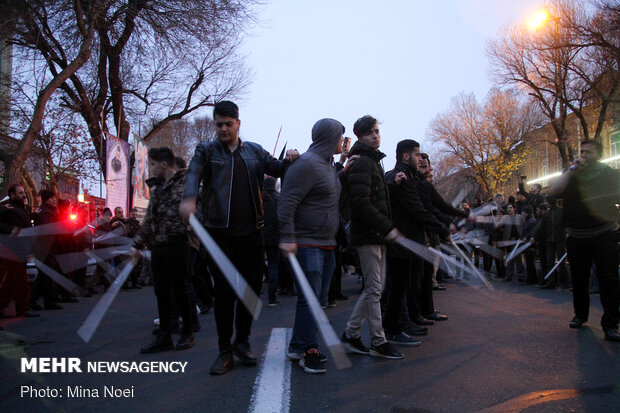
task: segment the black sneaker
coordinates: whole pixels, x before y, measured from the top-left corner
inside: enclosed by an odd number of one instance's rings
[[[341,337],[341,341],[345,350],[350,353],[364,354],[365,355],[369,354],[369,350],[363,343],[360,337],[350,337],[343,333]]]
[[[411,336],[421,336],[428,335],[429,330],[427,329],[429,328],[419,326],[414,323],[410,323],[404,330],[405,333]]]
[[[232,347],[232,351],[235,356],[244,364],[248,365],[252,365],[252,366],[257,364],[257,358],[253,354],[250,347],[249,343],[243,342],[235,342]]]
[[[304,368],[304,371],[313,374],[326,373],[326,369],[320,359],[318,350],[313,348],[304,353],[303,358],[300,358],[299,365]]]
[[[299,361],[303,352],[296,347],[290,344],[289,344],[287,352],[287,357],[291,360],[295,361]],[[327,361],[327,356],[319,351],[319,356],[321,363],[326,363]]]
[[[616,342],[620,342],[620,333],[617,328],[610,328],[605,330],[605,340],[607,340]]]
[[[185,333],[183,334],[182,334],[175,346],[176,351],[177,350],[183,350],[188,349],[194,346],[195,341],[194,334],[192,333],[189,334]]]
[[[334,308],[338,306],[339,304],[339,302],[335,300],[331,301],[328,301],[327,307],[330,308]]]
[[[384,358],[389,359],[401,359],[404,357],[403,354],[394,347],[388,342],[387,342],[377,346],[371,346],[369,350],[369,355],[372,356]]]
[[[172,340],[169,334],[165,335],[157,335],[154,339],[152,343],[140,349],[140,353],[144,354],[157,352],[168,351],[174,348]]]
[[[280,305],[280,302],[277,300],[270,300],[268,306],[271,307],[276,307]]]
[[[399,332],[401,333],[390,335],[386,338],[391,344],[407,346],[412,347],[420,346],[422,342],[403,332]]]
[[[569,326],[570,328],[574,328],[577,329],[582,327],[586,322],[587,321],[576,316],[570,321]]]

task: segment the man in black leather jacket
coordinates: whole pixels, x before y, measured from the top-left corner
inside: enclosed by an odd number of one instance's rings
[[[264,221],[262,194],[264,174],[276,177],[283,176],[286,164],[299,156],[297,150],[289,150],[285,162],[273,157],[259,145],[239,139],[240,122],[237,105],[229,101],[222,101],[215,105],[213,113],[216,129],[217,140],[200,142],[187,170],[183,200],[180,207],[180,215],[187,220],[191,212],[195,214],[200,182],[202,181],[201,200],[201,219],[207,230],[256,293],[260,293],[264,264],[264,251],[261,231]],[[209,266],[214,278],[214,309],[220,353],[211,368],[211,374],[220,375],[228,371],[232,366],[233,352],[244,364],[256,365],[257,361],[250,349],[249,341],[252,317],[241,302],[237,300],[235,294],[215,263],[209,260]],[[232,346],[233,326],[236,325],[236,335]]]

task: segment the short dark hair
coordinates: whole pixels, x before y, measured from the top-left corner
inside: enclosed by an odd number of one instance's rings
[[[586,144],[594,146],[600,158],[603,154],[603,149],[602,145],[599,141],[595,140],[586,139],[581,142],[581,146],[586,145]]]
[[[221,101],[216,103],[213,110],[213,119],[216,115],[235,118],[235,119],[239,119],[239,108],[234,102],[230,101]]]
[[[183,158],[179,157],[175,157],[174,163],[175,161],[175,167],[178,169],[185,169],[186,167],[186,162]]]
[[[11,196],[11,194],[15,195],[18,187],[23,187],[23,185],[19,184],[12,184],[8,187],[7,194],[7,195]]]
[[[533,210],[532,206],[528,205],[523,208],[523,212],[530,216],[533,215]]]
[[[542,190],[542,186],[541,185],[536,183],[537,184],[533,184],[532,186],[537,188],[539,191]]]
[[[429,165],[431,164],[431,162],[428,154],[426,153],[422,153],[420,154],[421,158],[422,159],[426,160]]]
[[[132,207],[130,210],[130,212],[138,212],[138,209],[136,207]]]
[[[406,140],[402,140],[397,143],[396,152],[396,157],[397,161],[402,161],[402,158],[405,153],[409,153],[415,149],[420,147],[419,143],[417,141],[410,139],[404,139]]]
[[[166,162],[170,167],[174,166],[175,161],[175,157],[173,152],[170,148],[166,147],[161,147],[157,148],[153,148],[149,149],[148,154],[148,158],[157,162]]]
[[[358,137],[364,136],[372,132],[373,127],[378,123],[376,119],[369,115],[365,115],[357,120],[354,124],[353,129],[354,134]]]
[[[48,200],[53,197],[56,197],[56,195],[53,191],[46,189],[42,189],[39,194],[40,194],[41,199],[42,203],[44,203]]]
[[[102,215],[106,215],[107,214],[111,216],[113,215],[111,210],[109,210],[111,209],[107,207],[103,209],[102,214]]]

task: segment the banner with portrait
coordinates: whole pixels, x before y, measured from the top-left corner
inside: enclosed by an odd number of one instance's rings
[[[122,207],[125,215],[127,215],[128,209],[130,177],[129,170],[129,146],[128,142],[121,140],[106,132],[107,163],[106,168],[106,206],[112,210],[117,207]]]
[[[149,189],[145,181],[149,178],[148,163],[148,147],[146,143],[135,134],[134,135],[134,152],[135,160],[133,174],[133,207],[140,208],[147,208],[149,200]]]

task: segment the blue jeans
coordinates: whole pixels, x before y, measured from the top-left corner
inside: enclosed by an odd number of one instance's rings
[[[316,297],[319,299],[324,286],[328,289],[330,284],[332,275],[335,268],[335,259],[333,250],[326,250],[314,247],[299,247],[297,254],[297,258]],[[318,348],[318,344],[315,321],[303,293],[298,289],[299,293],[297,303],[291,345],[301,351],[306,351],[313,348]]]

